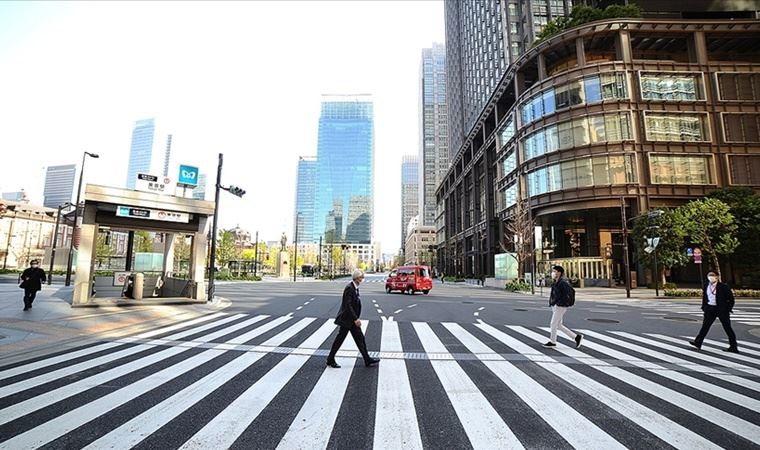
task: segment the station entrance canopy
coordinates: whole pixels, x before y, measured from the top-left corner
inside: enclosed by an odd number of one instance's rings
[[[184,286],[179,290],[183,295],[173,295],[200,302],[206,302],[205,269],[207,250],[207,237],[205,231],[208,220],[214,213],[214,202],[89,184],[85,188],[84,203],[76,268],[76,278],[72,306],[86,306],[91,304],[93,274],[99,228],[104,227],[129,230],[142,230],[165,233],[163,276],[167,290],[171,293],[174,285],[180,283]],[[192,237],[190,261],[189,280],[176,280],[172,279],[175,234]]]

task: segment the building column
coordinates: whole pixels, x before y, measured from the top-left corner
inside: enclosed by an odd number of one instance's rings
[[[575,41],[576,50],[577,66],[580,68],[586,66],[585,47],[584,40],[582,37],[578,37]]]
[[[538,81],[542,81],[546,79],[547,77],[546,67],[546,63],[544,55],[542,53],[537,56],[538,70]]]
[[[630,34],[628,30],[620,30],[617,34],[615,38],[615,43],[616,59],[621,60],[625,63],[632,63],[632,55],[630,39]]]
[[[208,219],[201,217],[199,227],[200,231],[193,234],[190,264],[190,280],[195,283],[196,287],[194,294],[196,300],[207,300],[207,292],[205,279],[206,257],[208,243],[205,230]]]
[[[708,62],[707,48],[705,35],[703,31],[695,31],[693,34],[693,39],[687,41],[689,46],[689,56],[691,62],[695,62],[701,65],[706,65]]]
[[[173,233],[164,233],[164,252],[163,275],[166,278],[173,276],[174,260],[175,238],[177,236]]]
[[[79,230],[79,245],[77,253],[76,275],[75,277],[72,307],[83,306],[89,303],[93,279],[92,267],[96,256],[96,247],[98,228],[98,224],[86,223],[83,221]]]

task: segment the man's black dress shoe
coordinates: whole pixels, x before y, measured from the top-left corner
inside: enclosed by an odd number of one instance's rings
[[[333,368],[338,368],[342,367],[334,361],[332,362],[327,362],[327,366]]]
[[[372,366],[380,362],[380,359],[376,358],[371,358],[370,360],[365,362],[365,366],[368,367]]]

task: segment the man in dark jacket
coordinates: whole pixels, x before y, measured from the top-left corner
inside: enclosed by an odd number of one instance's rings
[[[563,331],[570,339],[574,340],[577,348],[581,346],[583,335],[574,332],[563,324],[563,317],[567,310],[572,304],[571,300],[572,288],[568,279],[564,277],[564,268],[555,264],[552,268],[551,276],[553,280],[549,302],[552,312],[550,339],[547,343],[543,344],[544,347],[551,348],[556,347],[556,337],[558,329]]]
[[[702,307],[704,314],[702,327],[695,339],[688,342],[693,346],[700,350],[704,339],[716,318],[719,319],[729,339],[729,347],[723,350],[729,352],[738,353],[738,349],[736,336],[730,324],[730,316],[735,302],[731,287],[720,281],[718,273],[713,270],[707,273],[708,281],[703,290]]]
[[[19,287],[23,289],[25,293],[24,298],[24,312],[32,308],[32,304],[36,296],[36,293],[42,289],[42,282],[46,282],[46,275],[43,269],[39,267],[39,260],[31,260],[30,267],[24,270],[20,277],[21,282]]]
[[[341,326],[327,358],[327,366],[334,368],[341,368],[334,359],[337,353],[349,332],[350,332],[362,356],[367,367],[377,364],[380,360],[369,356],[359,317],[361,313],[361,305],[359,291],[359,286],[364,278],[364,273],[357,269],[352,273],[352,282],[347,285],[344,290],[340,309],[334,323]]]

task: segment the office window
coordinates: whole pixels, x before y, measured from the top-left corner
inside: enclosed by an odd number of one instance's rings
[[[711,156],[657,155],[649,155],[651,177],[654,184],[700,185],[708,184],[712,184],[712,177],[710,163]]]
[[[760,155],[739,155],[735,156],[730,156],[729,161],[731,176],[731,184],[738,185],[760,185]]]
[[[555,110],[554,91],[551,89],[544,92],[542,96],[543,106],[544,111],[543,112],[544,115],[548,115],[554,112]]]
[[[726,142],[748,142],[755,143],[760,142],[760,114],[752,114],[746,113],[740,114],[724,113],[722,116],[724,129],[724,133]]]
[[[572,121],[565,121],[567,122],[562,122],[557,125],[558,130],[558,134],[559,148],[561,149],[565,148],[569,148],[573,146],[573,142]]]
[[[659,100],[690,101],[703,100],[704,97],[701,86],[701,74],[674,74],[652,73],[640,73],[640,82],[642,99],[647,100]]]
[[[760,100],[760,73],[717,73],[719,96],[720,100],[729,101],[756,101]]]
[[[510,185],[504,189],[504,208],[508,208],[513,205],[517,204],[517,183]]]
[[[622,112],[620,113],[609,113],[601,115],[595,115],[563,122],[545,128],[535,132],[523,139],[523,147],[526,160],[558,150],[596,143],[627,140],[631,138],[629,117],[628,113]]]
[[[575,146],[581,146],[589,144],[590,142],[587,119],[583,118],[584,119],[576,119],[572,121],[573,131],[573,141]]]
[[[634,168],[633,155],[604,155],[567,161],[543,167],[528,174],[528,181],[529,195],[538,195],[548,192],[586,187],[635,183],[637,178]]]
[[[502,129],[499,134],[500,140],[499,146],[500,148],[506,145],[509,141],[515,134],[515,123],[514,118],[511,114],[507,119]]]
[[[652,141],[696,142],[709,141],[710,139],[706,121],[707,117],[705,114],[657,113],[649,112],[645,112],[645,128],[647,140]]]
[[[549,153],[560,149],[558,133],[558,128],[556,125],[552,125],[544,129],[545,139],[545,152]]]
[[[601,93],[601,88],[600,81],[599,77],[593,76],[595,77],[584,78],[584,86],[586,97],[586,103],[593,103],[601,101],[602,98]]]
[[[517,160],[516,153],[517,152],[513,151],[508,154],[503,163],[504,175],[507,175],[514,171],[517,167]]]

